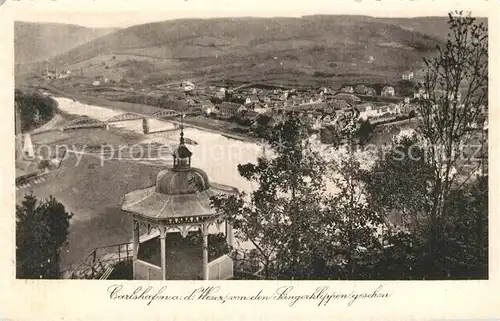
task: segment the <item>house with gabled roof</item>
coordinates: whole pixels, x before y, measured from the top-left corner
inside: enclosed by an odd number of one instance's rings
[[[346,93],[354,93],[354,88],[351,86],[346,86],[341,88],[341,92]]]
[[[410,80],[414,79],[414,73],[411,71],[405,71],[402,75],[402,79],[405,80]]]
[[[347,109],[352,107],[350,103],[344,100],[340,99],[332,99],[334,100],[330,100],[329,103],[334,110],[340,110]]]
[[[223,116],[229,117],[235,115],[240,112],[240,108],[244,106],[241,105],[236,103],[228,102],[224,102],[220,104],[218,109],[219,109],[220,114]]]
[[[360,98],[355,95],[348,93],[338,93],[340,94],[336,94],[333,98],[338,99],[340,99],[352,102],[360,102],[361,100]]]

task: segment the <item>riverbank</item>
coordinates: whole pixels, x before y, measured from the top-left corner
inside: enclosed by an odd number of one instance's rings
[[[70,93],[55,87],[48,84],[38,85],[38,89],[42,89],[56,96],[59,96],[74,100],[85,104],[108,108],[117,111],[142,113],[140,114],[150,115],[156,112],[164,110],[163,108],[143,104],[129,103],[118,101],[112,101],[107,99],[84,95],[77,93]],[[260,142],[260,139],[247,135],[234,133],[228,126],[220,126],[214,125],[212,119],[206,118],[203,116],[196,116],[196,118],[192,118],[186,117],[184,120],[184,126],[222,135],[228,138],[247,142],[256,143]],[[169,119],[168,122],[180,124],[180,122],[173,119]]]

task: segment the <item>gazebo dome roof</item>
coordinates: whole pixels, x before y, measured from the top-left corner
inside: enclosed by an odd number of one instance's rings
[[[129,192],[125,196],[122,205],[122,210],[132,213],[151,221],[163,221],[167,224],[171,224],[176,225],[184,223],[193,223],[200,219],[213,216],[218,215],[211,206],[211,197],[220,194],[234,194],[238,192],[236,188],[224,185],[209,182],[208,176],[203,170],[196,168],[190,166],[192,153],[184,144],[183,132],[181,126],[181,137],[179,145],[173,154],[174,164],[172,168],[161,170],[157,176],[157,180],[155,185],[142,189]]]
[[[172,195],[193,194],[207,190],[210,186],[208,176],[203,170],[191,167],[184,170],[167,169],[160,171],[157,177],[155,192],[162,194]]]

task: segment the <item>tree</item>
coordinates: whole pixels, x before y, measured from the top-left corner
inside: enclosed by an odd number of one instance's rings
[[[397,91],[399,94],[399,96],[408,97],[413,96],[413,92],[414,94],[416,87],[417,89],[417,84],[414,82],[410,80],[400,80],[399,82],[398,80],[396,87],[397,87]]]
[[[253,126],[253,130],[258,136],[259,137],[264,138],[268,137],[268,134],[270,130],[270,125],[272,118],[272,117],[268,115],[258,114],[256,118]]]
[[[484,279],[488,277],[488,180],[486,176],[479,176],[477,180],[452,196],[448,207],[450,219],[441,236],[437,251],[439,253],[437,257],[441,260],[440,265],[448,278],[463,279]]]
[[[411,119],[412,119],[416,117],[416,113],[415,110],[411,110],[408,115],[408,124],[411,124]]]
[[[365,95],[367,93],[368,89],[368,87],[362,84],[358,84],[357,86],[356,84],[355,90],[354,88],[355,93],[362,95]]]
[[[273,158],[258,158],[257,164],[238,165],[239,174],[248,180],[258,183],[259,187],[248,195],[244,193],[227,197],[215,196],[212,203],[216,209],[227,215],[228,219],[234,227],[238,238],[253,244],[257,258],[263,267],[263,275],[268,278],[309,278],[313,276],[312,261],[321,251],[320,235],[321,203],[325,189],[323,174],[326,167],[322,157],[309,146],[307,125],[297,116],[289,115],[285,120],[274,127],[268,141],[275,154]]]
[[[398,140],[394,141],[388,152],[381,152],[381,156],[370,170],[365,171],[362,175],[362,180],[366,187],[368,200],[372,207],[385,216],[398,215],[399,224],[409,229],[417,223],[416,218],[421,217],[428,206],[429,202],[429,184],[431,184],[433,179],[433,168],[426,162],[424,149],[418,145],[418,140],[416,136],[410,137],[404,136]]]
[[[372,125],[369,120],[360,120],[360,125],[357,131],[357,138],[359,142],[359,144],[364,145],[368,143],[373,136],[375,128],[375,125]]]
[[[350,147],[347,157],[341,159],[335,171],[333,182],[339,190],[336,194],[330,197],[326,205],[321,226],[322,238],[319,242],[326,252],[330,254],[328,265],[333,269],[332,274],[338,278],[347,280],[371,278],[373,269],[382,250],[382,242],[378,235],[378,230],[384,227],[385,223],[384,217],[368,206],[365,197],[365,192],[360,180],[362,172],[359,161],[355,157]]]
[[[22,126],[21,130],[26,131],[34,128],[49,120],[53,117],[57,107],[57,102],[50,97],[42,95],[36,92],[24,92],[16,88],[15,93],[15,102],[19,109]]]
[[[60,277],[59,261],[61,248],[66,245],[70,220],[73,215],[67,212],[62,204],[52,197],[41,202],[36,201],[38,200],[32,194],[26,195],[21,205],[16,206],[16,270],[17,278],[30,279],[52,279]]]
[[[419,141],[416,136],[410,137],[404,136],[399,139],[395,140],[388,150],[381,150],[379,157],[371,169],[361,172],[361,179],[365,187],[367,201],[370,209],[385,218],[388,228],[383,232],[382,239],[384,246],[375,260],[372,273],[374,278],[381,279],[409,279],[416,278],[416,268],[419,260],[422,256],[418,249],[419,237],[423,229],[421,220],[429,206],[430,195],[428,186],[432,181],[434,169],[425,162],[425,150],[418,145]]]
[[[471,148],[464,150],[464,146],[473,147],[474,140],[478,139],[470,129],[470,124],[481,122],[481,117],[487,109],[487,35],[484,26],[474,24],[473,18],[458,13],[450,15],[449,23],[451,30],[446,48],[439,48],[439,55],[432,60],[426,60],[427,67],[424,84],[427,94],[417,100],[417,111],[422,117],[418,125],[416,136],[398,141],[389,154],[382,158],[365,178],[370,203],[373,208],[386,215],[400,218],[398,224],[410,233],[390,235],[392,246],[385,251],[382,257],[387,270],[388,261],[398,266],[392,270],[411,278],[430,279],[484,277],[487,272],[487,210],[486,204],[487,184],[476,180],[473,175],[481,164],[472,160]],[[467,173],[466,168],[471,165],[475,168]]]
[[[470,159],[463,159],[463,146],[472,146],[473,138],[469,129],[470,124],[477,122],[482,113],[487,112],[488,84],[488,43],[487,28],[482,24],[475,24],[475,19],[460,12],[456,12],[449,15],[449,21],[450,31],[445,48],[438,47],[438,56],[432,59],[425,59],[426,69],[424,80],[424,89],[429,94],[417,100],[417,110],[422,118],[417,130],[425,145],[429,147],[427,161],[434,171],[433,180],[430,186],[432,196],[430,207],[426,214],[430,229],[429,233],[428,252],[431,262],[438,258],[435,248],[450,213],[448,209],[452,195],[463,186],[469,177],[462,182],[457,182],[462,168]]]

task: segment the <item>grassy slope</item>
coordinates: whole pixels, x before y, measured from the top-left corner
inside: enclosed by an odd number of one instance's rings
[[[21,189],[16,192],[16,201],[20,202],[26,193],[32,191],[34,195],[40,198],[47,198],[50,194],[64,204],[67,210],[75,214],[71,222],[69,244],[62,256],[63,267],[75,264],[91,251],[93,247],[109,245],[116,243],[127,242],[131,239],[131,216],[120,210],[122,198],[129,191],[151,185],[156,174],[161,168],[141,164],[134,162],[111,160],[100,166],[100,160],[93,156],[84,156],[78,164],[74,154],[67,154],[68,158],[63,163],[60,170],[52,175],[49,179],[28,189]],[[127,143],[132,144],[136,143],[136,138],[126,138],[119,134],[112,131],[83,129],[83,130],[64,132],[64,136],[60,134],[45,133],[33,137],[34,143],[38,141],[47,143],[51,140],[58,144],[71,146],[75,143],[78,151],[85,145],[110,144],[116,146]]]
[[[417,18],[386,18],[384,22],[397,25],[408,30],[422,33],[432,35],[438,38],[445,39],[447,38],[448,31],[447,18],[439,17],[421,17]],[[483,23],[487,26],[487,18],[477,18],[477,23]]]
[[[94,63],[92,74],[109,71],[117,73],[131,81],[141,80],[161,83],[165,81],[184,77],[201,78],[223,78],[247,81],[293,81],[299,78],[305,82],[329,79],[366,77],[381,81],[396,77],[404,70],[418,68],[422,57],[429,54],[440,40],[432,36],[405,29],[388,20],[356,16],[310,16],[312,17],[268,19],[264,18],[202,19],[175,20],[135,26],[115,32],[74,49],[56,58],[51,62],[81,67],[82,62],[100,55],[108,55],[101,67]],[[129,55],[124,59],[112,59],[113,55]],[[376,60],[372,63],[368,62],[370,55]]]
[[[28,63],[38,61],[54,57],[76,47],[117,30],[113,28],[87,28],[75,25],[48,23],[36,23],[16,21],[14,26],[15,28],[15,45],[16,63]]]

